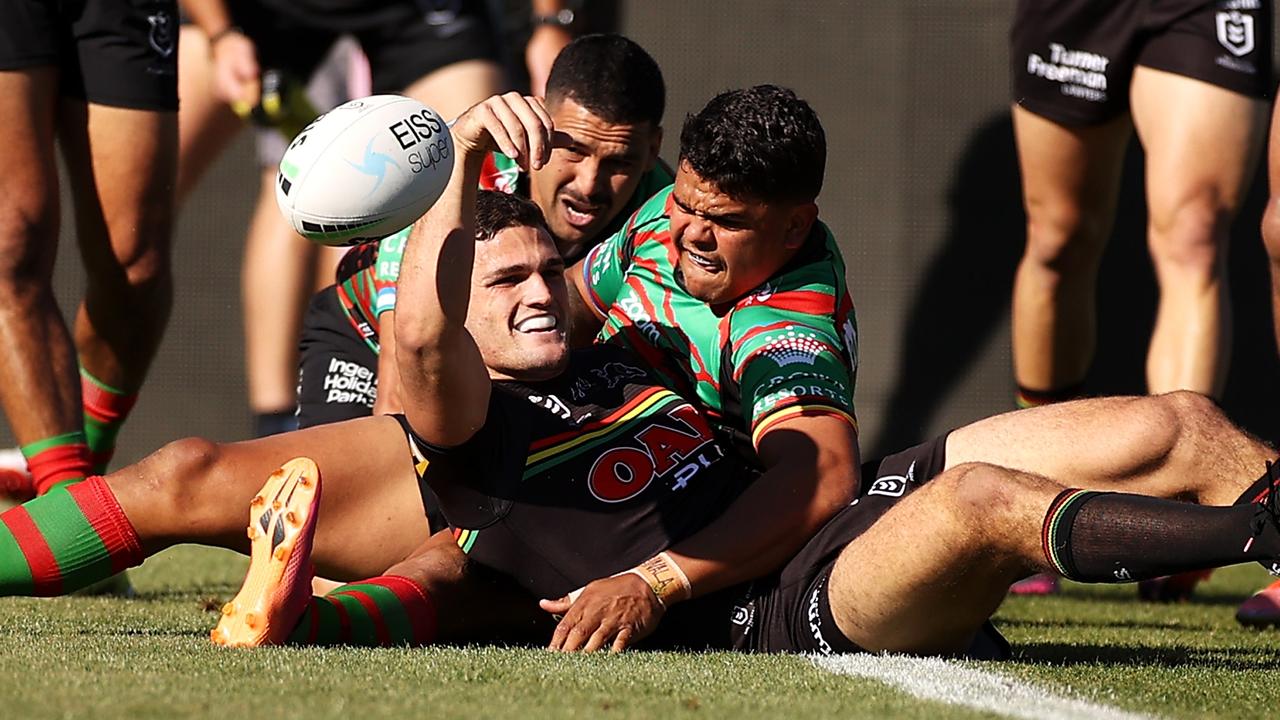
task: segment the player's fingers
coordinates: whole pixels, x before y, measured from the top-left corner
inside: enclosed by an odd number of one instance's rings
[[[575,613],[571,608],[557,624],[548,647],[550,650],[561,651],[563,648],[570,632],[577,623],[578,613]]]
[[[586,625],[579,623],[569,630],[560,649],[563,652],[576,652],[583,648],[584,644],[591,636],[597,628],[597,624],[593,623]]]
[[[490,106],[494,115],[501,124],[503,129],[516,151],[517,155],[511,156],[523,169],[527,169],[530,161],[529,145],[530,141],[528,131],[521,119],[512,105],[512,100],[506,96],[502,96]],[[513,93],[509,93],[517,98],[521,97]]]
[[[539,601],[539,607],[545,611],[552,614],[563,614],[568,611],[572,604],[571,595],[556,599],[543,599]]]
[[[477,110],[477,118],[486,132],[492,137],[499,150],[505,155],[517,161],[521,158],[519,148],[512,139],[504,126],[496,108],[499,104],[485,101]]]
[[[593,632],[581,650],[585,653],[592,653],[602,648],[614,635],[612,629],[607,629],[603,624]]]
[[[614,653],[622,652],[629,645],[632,635],[631,627],[625,627],[620,630],[614,638],[610,651]]]

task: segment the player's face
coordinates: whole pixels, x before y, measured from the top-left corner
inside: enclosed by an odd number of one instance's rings
[[[645,172],[656,163],[661,140],[661,129],[646,122],[637,124],[616,124],[606,122],[567,97],[549,108],[557,133],[564,133],[564,147],[555,147],[547,165],[530,173],[531,199],[541,208],[563,254],[569,256],[579,253],[584,246],[598,239],[599,232],[619,214],[630,199]]]
[[[477,243],[466,327],[474,339],[492,376],[496,378],[530,381],[551,378],[563,371],[568,359],[566,307],[567,295],[563,261],[549,235],[541,229],[522,226],[504,229],[490,240]]]
[[[679,252],[678,266],[686,289],[693,296],[710,304],[730,303],[753,291],[787,263],[807,237],[817,213],[814,203],[767,203],[730,196],[699,176],[683,162],[677,171],[669,208],[672,238]]]

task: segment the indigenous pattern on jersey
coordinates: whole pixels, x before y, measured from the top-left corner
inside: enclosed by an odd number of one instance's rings
[[[568,370],[555,380],[538,383],[495,382],[484,427],[464,445],[445,449],[414,439],[420,477],[434,494],[462,547],[471,558],[505,574],[538,597],[558,597],[589,582],[636,565],[707,525],[726,509],[755,476],[715,441],[710,427],[692,404],[656,382],[632,355],[613,345],[574,350]]]
[[[355,246],[344,255],[337,270],[337,290],[342,305],[353,325],[373,350],[378,353],[379,314],[395,309],[396,283],[409,229],[407,228],[376,243],[367,243]],[[485,160],[479,183],[480,189],[498,191],[529,198],[528,176],[507,156],[494,152]],[[631,200],[608,227],[601,231],[600,237],[607,237],[618,231],[629,216],[650,197],[672,183],[671,171],[660,163],[644,174]],[[565,258],[567,266],[580,258]]]
[[[342,258],[337,271],[336,292],[345,315],[375,353],[379,351],[379,315],[395,308],[396,283],[411,226],[377,242],[357,245]]]
[[[716,310],[685,292],[679,278],[678,253],[670,234],[670,188],[647,201],[622,230],[592,250],[583,264],[584,280],[596,312],[605,319],[598,340],[628,347],[650,365],[668,386],[699,399],[714,420],[746,451],[752,450],[775,423],[798,414],[833,414],[854,424],[853,395],[857,363],[857,335],[854,308],[846,287],[844,262],[829,229],[819,221],[797,256],[765,283],[727,309]]]

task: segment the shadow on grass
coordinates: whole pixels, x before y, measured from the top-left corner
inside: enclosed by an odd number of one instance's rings
[[[1056,666],[1101,665],[1130,667],[1137,666],[1176,668],[1193,668],[1200,667],[1216,670],[1275,670],[1277,658],[1277,651],[1254,648],[1209,648],[1185,646],[1154,647],[1139,645],[1105,645],[1042,643],[1020,643],[1014,646],[1013,660],[1031,664]]]

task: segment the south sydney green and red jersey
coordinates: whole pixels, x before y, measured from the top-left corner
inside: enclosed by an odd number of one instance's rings
[[[670,233],[670,188],[644,203],[622,230],[591,250],[581,268],[592,305],[605,322],[597,340],[627,347],[653,368],[665,384],[701,401],[712,420],[733,436],[741,451],[751,451],[774,424],[799,414],[831,414],[845,419],[856,427],[853,399],[857,362],[857,334],[854,307],[847,291],[843,259],[829,229],[819,221],[799,253],[774,276],[726,310],[716,310],[685,292],[678,276],[678,253]]]
[[[380,314],[395,309],[396,283],[409,230],[407,228],[378,242],[354,246],[344,257],[337,272],[337,291],[341,305],[352,324],[376,354],[379,350],[378,335]],[[529,178],[512,159],[495,151],[487,157],[483,165],[479,182],[480,189],[498,191],[529,198]],[[629,202],[597,237],[604,238],[616,233],[631,215],[651,196],[671,184],[673,177],[669,169],[660,162],[643,175]],[[572,265],[579,257],[565,258],[566,265]]]
[[[537,597],[558,597],[589,582],[636,565],[703,528],[722,513],[750,483],[754,473],[717,442],[710,427],[693,404],[657,382],[638,360],[619,347],[599,345],[572,351],[568,370],[555,379],[536,383],[494,382],[485,423],[468,442],[453,448],[436,448],[414,437],[419,476],[431,489],[460,546],[471,558],[508,576]]]

